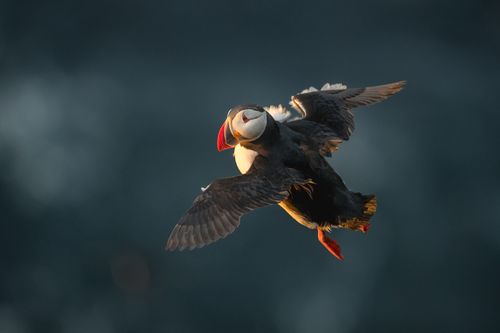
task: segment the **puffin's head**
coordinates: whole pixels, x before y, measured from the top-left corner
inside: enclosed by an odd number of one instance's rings
[[[267,123],[267,112],[262,107],[255,105],[241,105],[231,108],[227,114],[227,118],[221,127],[218,134],[217,143],[218,152],[233,147],[239,143],[251,142],[259,138],[265,131]]]

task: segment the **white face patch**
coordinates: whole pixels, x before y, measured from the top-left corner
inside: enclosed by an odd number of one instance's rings
[[[238,132],[239,134],[238,140],[243,142],[247,141],[247,142],[255,140],[260,137],[263,133],[266,127],[267,123],[267,113],[251,109],[246,109],[239,112],[233,119],[231,123],[231,129],[232,133]]]
[[[250,120],[255,119],[261,116],[262,116],[263,112],[251,109],[246,109],[239,112],[242,119],[244,119],[246,118],[245,122],[247,122]]]

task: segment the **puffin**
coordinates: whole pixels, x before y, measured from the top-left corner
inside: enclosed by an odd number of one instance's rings
[[[327,235],[334,229],[342,228],[366,233],[377,208],[376,195],[350,191],[342,179],[327,160],[343,142],[349,140],[354,128],[354,118],[353,109],[383,101],[402,90],[405,80],[388,84],[359,88],[350,88],[340,83],[323,85],[321,89],[310,87],[291,97],[290,106],[297,111],[297,116],[281,105],[264,107],[254,104],[243,104],[231,108],[217,135],[217,148],[219,152],[233,148],[236,165],[241,174],[233,177],[218,179],[203,187],[191,206],[174,227],[166,243],[166,250],[179,250],[200,248],[226,237],[238,227],[242,216],[258,208],[277,204],[297,222],[309,229],[316,230],[318,240],[336,259],[343,260],[341,248],[335,240]]]

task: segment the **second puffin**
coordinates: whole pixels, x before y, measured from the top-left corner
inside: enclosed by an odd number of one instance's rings
[[[219,151],[234,147],[235,161],[242,175],[213,181],[198,196],[191,207],[176,225],[167,242],[166,248],[170,250],[202,247],[225,237],[238,227],[242,215],[260,207],[278,204],[298,222],[308,228],[317,230],[318,239],[330,253],[339,259],[343,259],[339,245],[325,234],[333,228],[344,228],[366,232],[377,207],[375,196],[350,191],[339,176],[325,159],[338,148],[342,141],[348,140],[354,128],[352,108],[376,103],[384,100],[401,90],[405,82],[400,82],[364,88],[348,88],[341,84],[326,84],[319,90],[312,87],[292,96],[290,104],[301,116],[292,119],[291,112],[280,106],[261,107],[257,105],[240,105],[230,109],[218,135],[217,146]]]

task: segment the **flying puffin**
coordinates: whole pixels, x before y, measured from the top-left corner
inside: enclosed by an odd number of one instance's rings
[[[405,81],[393,83],[363,88],[348,88],[342,84],[325,84],[320,90],[311,87],[291,97],[290,105],[299,113],[300,117],[293,117],[290,111],[280,105],[265,107],[252,104],[236,106],[230,109],[217,137],[217,147],[219,151],[234,147],[234,155],[237,166],[242,175],[213,181],[196,197],[191,207],[174,228],[166,244],[168,250],[182,250],[202,247],[225,237],[239,226],[241,216],[257,208],[277,203],[297,222],[310,229],[317,230],[318,241],[338,259],[343,260],[340,245],[325,234],[335,227],[367,232],[370,225],[370,219],[375,213],[377,205],[375,194],[365,195],[348,189],[341,178],[325,159],[335,152],[343,141],[348,140],[354,129],[353,108],[373,104],[384,100],[402,89]]]

